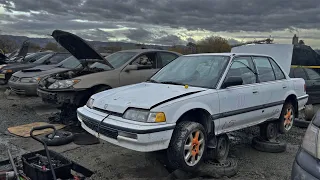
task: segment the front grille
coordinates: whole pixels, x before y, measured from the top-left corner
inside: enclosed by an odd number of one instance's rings
[[[10,80],[10,81],[15,82],[19,80],[19,78],[15,76],[12,76]]]
[[[110,115],[121,117],[124,115],[121,113],[110,111],[102,109],[95,107],[93,107],[93,109],[107,114]]]
[[[105,126],[106,125],[100,125],[104,123],[100,123],[97,121],[82,114],[79,114],[80,117],[84,124],[88,127],[94,131],[107,137],[114,138],[112,139],[117,139],[118,133],[118,131]]]

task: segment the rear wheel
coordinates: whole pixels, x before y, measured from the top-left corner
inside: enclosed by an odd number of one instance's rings
[[[261,125],[260,126],[260,135],[263,139],[271,141],[269,140],[275,140],[277,138],[278,134],[278,128],[276,123],[270,122],[266,122],[268,123],[265,123]]]
[[[212,160],[216,162],[221,162],[225,160],[228,156],[229,151],[230,147],[230,142],[228,136],[229,135],[224,134],[223,135],[219,135],[217,138],[217,144],[216,148],[212,149],[208,149],[207,155],[207,159]]]
[[[207,138],[206,136],[206,132],[204,128],[201,124],[195,122],[186,121],[179,123],[173,133],[173,135],[167,152],[168,158],[170,164],[177,169],[180,169],[186,171],[193,171],[197,169],[201,163],[203,159],[206,149],[206,142]]]
[[[293,102],[286,102],[283,107],[279,120],[279,131],[281,134],[285,134],[286,133],[292,128],[295,117],[295,109],[292,103]]]

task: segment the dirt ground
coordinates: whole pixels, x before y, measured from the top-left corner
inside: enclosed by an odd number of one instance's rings
[[[106,142],[101,142],[100,144],[87,146],[79,146],[72,143],[68,145],[52,148],[54,150],[94,171],[95,173],[92,179],[96,180],[119,179],[168,179],[169,173],[162,165],[147,154],[132,151],[112,145]],[[251,139],[259,132],[257,127],[251,127],[231,134],[232,143],[229,157],[238,159],[239,171],[237,175],[231,178],[222,178],[233,180],[258,180],[262,179],[273,180],[285,180],[290,179],[291,169],[294,158],[306,129],[293,128],[290,133],[279,137],[288,143],[286,152],[280,153],[265,153],[254,150],[251,146]],[[47,121],[49,114],[57,111],[55,108],[45,104],[37,97],[20,97],[13,95],[7,96],[5,92],[6,88],[0,85],[0,161],[7,159],[6,149],[10,149],[15,157],[27,152],[42,149],[42,146],[31,138],[23,138],[12,135],[6,131],[8,127],[25,124],[38,121]]]

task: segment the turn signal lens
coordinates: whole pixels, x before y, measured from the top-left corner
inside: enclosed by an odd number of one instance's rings
[[[164,113],[161,112],[156,114],[155,122],[166,122],[166,118]]]

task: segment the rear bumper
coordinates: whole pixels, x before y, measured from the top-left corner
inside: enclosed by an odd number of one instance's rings
[[[319,174],[320,164],[317,162],[320,160],[318,160],[312,156],[302,149],[300,149],[297,154],[297,155],[293,164],[291,175],[291,180],[320,180],[320,172]]]
[[[67,104],[72,104],[78,106],[80,106],[84,105],[89,98],[90,95],[86,89],[82,90],[83,89],[79,90],[61,91],[48,91],[41,89],[38,88],[37,91],[38,96],[42,98],[43,101],[52,104],[60,105]]]
[[[304,108],[308,101],[309,97],[310,96],[306,94],[306,95],[298,97],[297,99],[298,101],[298,109],[299,111],[303,109],[304,109]]]
[[[25,83],[15,82],[9,81],[9,83],[8,83],[11,90],[17,94],[30,95],[37,95],[37,88],[38,84],[36,83]]]

